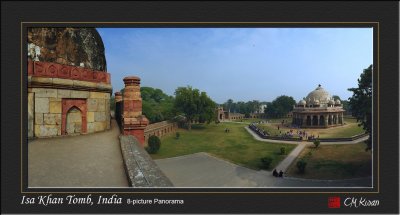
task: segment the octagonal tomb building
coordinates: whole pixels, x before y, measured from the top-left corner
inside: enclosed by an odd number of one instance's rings
[[[302,128],[327,128],[337,126],[341,126],[344,124],[343,115],[345,111],[339,99],[334,99],[320,84],[316,89],[310,92],[306,97],[301,100],[295,105],[293,109],[292,124],[298,126]]]

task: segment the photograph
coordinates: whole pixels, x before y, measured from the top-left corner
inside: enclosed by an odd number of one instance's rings
[[[1,213],[36,214],[243,214],[364,214],[399,213],[399,2],[385,1],[342,2],[336,1],[313,2],[303,1],[78,1],[1,1]]]
[[[347,28],[286,28],[282,27],[256,28],[109,28],[40,27],[27,29],[28,119],[28,187],[188,187],[237,188],[258,187],[277,188],[288,187],[373,188],[372,102],[373,98],[373,27]]]

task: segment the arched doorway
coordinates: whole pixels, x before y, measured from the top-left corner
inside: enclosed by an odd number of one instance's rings
[[[81,133],[86,133],[87,131],[87,110],[86,99],[63,99],[62,102],[62,124],[61,129],[62,135]]]
[[[330,114],[328,117],[328,125],[332,125],[332,116]]]
[[[82,131],[82,114],[80,110],[75,106],[72,106],[67,113],[66,118],[66,134],[80,134]]]

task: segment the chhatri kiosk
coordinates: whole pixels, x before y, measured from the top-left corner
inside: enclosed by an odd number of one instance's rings
[[[304,128],[327,128],[336,126],[340,126],[344,125],[343,114],[345,111],[339,99],[334,100],[326,90],[319,85],[316,89],[308,94],[307,97],[300,100],[293,110],[293,116],[292,124]]]

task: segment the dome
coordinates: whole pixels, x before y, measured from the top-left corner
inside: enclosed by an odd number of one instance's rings
[[[298,103],[298,105],[303,105],[301,106],[306,105],[306,101],[304,100],[300,100]]]
[[[95,28],[80,28],[82,27],[74,28],[41,28],[33,27],[27,29],[28,37],[28,53],[35,61],[50,62],[67,65],[79,66],[99,71],[106,71],[106,65],[105,50],[102,38]],[[36,58],[32,57],[36,54]]]
[[[335,102],[336,105],[340,105],[341,103],[341,102],[338,98]]]
[[[311,101],[313,101],[318,100],[320,104],[327,104],[330,99],[331,96],[330,95],[325,89],[320,86],[322,85],[318,85],[318,86],[315,90],[311,92],[307,95],[306,100]]]
[[[334,105],[336,103],[332,100],[329,100],[328,104],[330,105]]]
[[[320,101],[318,100],[314,100],[313,104],[315,105],[319,105],[320,103]]]

